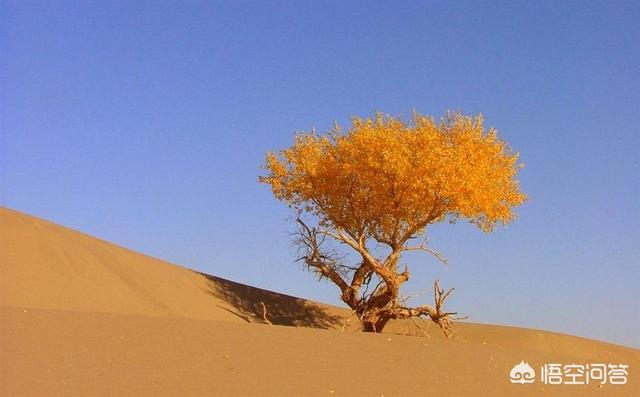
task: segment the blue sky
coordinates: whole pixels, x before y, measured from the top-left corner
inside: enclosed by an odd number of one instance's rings
[[[449,108],[471,114],[482,112],[488,125],[495,126],[527,165],[520,173],[521,186],[531,199],[518,210],[519,220],[486,236],[465,223],[430,228],[431,245],[449,257],[447,268],[428,256],[407,255],[412,275],[405,293],[421,292],[437,277],[444,286],[458,288],[448,307],[470,315],[472,321],[542,328],[640,347],[640,215],[638,171],[640,90],[640,7],[637,2],[307,2],[84,2],[4,1],[0,6],[0,204],[30,213],[157,257],[240,282],[331,303],[338,303],[336,288],[300,270],[289,236],[291,212],[257,181],[265,152],[290,146],[295,130],[327,130],[334,120],[346,125],[351,115],[367,116],[378,110],[395,115],[411,116],[412,109],[438,117]]]

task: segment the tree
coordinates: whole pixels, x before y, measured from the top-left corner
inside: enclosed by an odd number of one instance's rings
[[[304,267],[339,287],[341,299],[360,317],[364,332],[381,332],[389,320],[427,316],[441,327],[447,337],[452,333],[456,313],[443,311],[442,305],[453,289],[444,292],[436,281],[434,285],[435,306],[408,307],[400,296],[400,288],[409,278],[409,269],[400,265],[401,255],[407,251],[420,251],[428,253],[446,263],[446,259],[428,246],[426,241],[416,245],[415,239],[425,234],[427,226],[447,220],[454,224],[459,218],[467,220],[485,232],[491,232],[497,224],[506,224],[514,219],[513,209],[525,200],[526,196],[520,192],[516,174],[521,165],[506,143],[500,140],[495,129],[484,130],[482,115],[471,117],[449,112],[439,122],[414,112],[412,123],[379,113],[370,119],[352,118],[352,126],[345,132],[337,125],[324,137],[313,132],[297,134],[293,146],[277,153],[267,153],[265,166],[266,174],[260,177],[261,182],[269,184],[275,197],[285,202],[298,212],[296,237]],[[358,257],[355,264],[345,263],[348,258],[342,246]],[[315,225],[309,226],[308,216],[317,220]]]

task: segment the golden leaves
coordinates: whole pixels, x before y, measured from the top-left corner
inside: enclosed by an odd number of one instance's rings
[[[467,219],[485,231],[491,231],[497,222],[505,224],[514,218],[513,209],[527,198],[519,189],[516,174],[521,165],[517,161],[518,155],[511,152],[507,144],[499,139],[494,129],[484,130],[482,115],[470,117],[455,113],[447,113],[438,124],[431,118],[414,112],[413,123],[406,123],[398,118],[384,116],[379,112],[371,119],[352,118],[352,126],[344,133],[337,124],[327,136],[319,136],[314,133],[297,135],[293,146],[278,153],[268,153],[265,165],[267,175],[260,177],[260,181],[271,185],[275,197],[295,207],[308,210],[318,216],[324,224],[343,229],[355,235],[366,234],[380,240],[399,243],[402,235],[415,229],[418,234],[427,224],[442,221],[447,217]]]

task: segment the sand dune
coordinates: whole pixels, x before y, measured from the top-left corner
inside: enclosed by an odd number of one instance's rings
[[[236,322],[254,321],[256,316],[262,318],[261,300],[267,305],[273,323],[285,325],[302,325],[328,328],[337,324],[338,316],[346,314],[344,310],[236,283],[171,264],[115,245],[73,230],[12,210],[0,207],[0,305],[18,307],[192,318]]]
[[[384,335],[361,334],[350,327],[342,330],[349,313],[343,309],[267,291],[210,276],[164,262],[63,227],[8,209],[0,209],[0,395],[360,395],[383,396],[430,395],[557,395],[640,396],[640,351],[633,349],[577,337],[536,330],[477,324],[460,324],[456,340],[444,340],[433,326],[428,330],[432,337],[402,336],[417,333],[412,323],[398,322],[391,324]],[[536,369],[546,363],[624,363],[629,365],[628,385],[576,385],[510,384],[508,376],[512,367],[523,359]],[[262,325],[260,301],[265,303],[272,326]]]

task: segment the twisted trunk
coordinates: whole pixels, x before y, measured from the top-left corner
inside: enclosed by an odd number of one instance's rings
[[[380,311],[373,309],[366,313],[362,319],[362,327],[364,332],[369,332],[380,333],[384,328],[390,319],[391,319],[385,311]]]
[[[400,243],[392,241],[389,245],[392,251],[384,260],[374,257],[366,245],[365,234],[338,230],[328,230],[308,227],[302,220],[298,218],[299,229],[297,242],[304,248],[304,253],[299,259],[303,260],[308,268],[337,285],[341,291],[341,299],[360,317],[363,331],[380,333],[391,319],[402,319],[420,317],[428,317],[439,325],[447,337],[453,332],[453,322],[456,313],[448,313],[441,310],[443,302],[453,290],[445,291],[439,288],[438,280],[434,284],[434,292],[435,306],[423,306],[412,308],[403,306],[400,301],[400,287],[410,278],[406,266],[401,273],[398,268],[398,261],[403,250],[420,250],[430,252],[446,263],[443,258],[423,244],[415,247],[404,246],[406,239],[412,236],[413,230],[409,230],[402,238]],[[349,246],[361,255],[362,261],[357,267],[349,267],[341,264],[339,256],[321,249],[322,242],[327,235]],[[368,288],[373,276],[380,282],[369,294]],[[344,278],[353,272],[351,280]],[[366,288],[362,293],[361,288]]]

